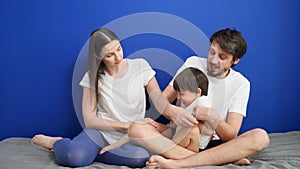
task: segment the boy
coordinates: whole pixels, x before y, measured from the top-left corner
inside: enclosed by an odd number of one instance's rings
[[[208,86],[209,82],[207,77],[201,70],[191,67],[185,69],[176,76],[173,83],[173,87],[177,94],[177,99],[181,102],[181,106],[191,113],[193,112],[194,107],[199,105],[207,107],[211,107],[210,101],[207,96],[208,92]],[[177,127],[175,135],[173,137],[172,141],[181,146],[195,152],[199,152],[199,148],[201,149],[205,149],[210,140],[214,130],[210,130],[208,125],[204,125],[204,121],[199,121],[199,124],[191,128]],[[201,137],[199,136],[201,132]]]

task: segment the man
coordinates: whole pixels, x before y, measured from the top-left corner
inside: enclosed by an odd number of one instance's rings
[[[148,123],[134,123],[129,130],[129,135],[133,143],[143,146],[152,153],[161,155],[152,156],[146,165],[164,168],[170,168],[189,167],[209,165],[219,165],[231,162],[235,162],[241,165],[247,165],[251,163],[247,159],[268,146],[269,142],[268,134],[263,129],[256,129],[246,132],[239,136],[237,136],[241,126],[243,118],[246,114],[246,110],[250,91],[250,83],[245,77],[231,68],[238,63],[246,52],[247,48],[246,42],[240,32],[230,29],[225,29],[214,33],[210,39],[211,44],[207,59],[191,56],[178,71],[177,74],[187,67],[194,67],[201,70],[207,74],[210,83],[208,95],[212,102],[212,108],[208,108],[200,106],[195,107],[192,115],[184,111],[175,113],[171,113],[164,111],[163,115],[179,126],[191,127],[197,124],[197,120],[203,122],[215,132],[214,136],[208,146],[209,150],[200,151],[199,153],[194,153],[175,144],[169,139],[161,134],[162,130],[159,126]],[[172,81],[163,92],[170,103],[176,98],[176,93],[171,85]]]

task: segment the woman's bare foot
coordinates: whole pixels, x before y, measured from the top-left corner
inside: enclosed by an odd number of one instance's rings
[[[46,136],[41,134],[37,134],[39,135],[36,135],[32,138],[31,143],[33,143],[37,145],[45,148],[51,150],[53,149],[53,145],[55,141],[62,139],[62,137],[54,137]]]
[[[246,158],[243,158],[239,160],[233,163],[233,164],[241,166],[246,166],[251,164],[251,161],[250,160]]]
[[[174,168],[176,163],[172,162],[175,160],[170,159],[166,159],[163,157],[159,155],[152,155],[146,163],[146,166],[150,168]]]

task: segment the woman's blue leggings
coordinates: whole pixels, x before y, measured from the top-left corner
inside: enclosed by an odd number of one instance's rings
[[[107,164],[116,165],[122,165],[134,168],[144,167],[146,162],[150,156],[148,152],[144,148],[130,144],[125,144],[119,148],[113,149],[104,153],[101,155],[99,155],[99,151],[108,144],[103,138],[100,132],[95,129],[84,129],[81,133],[72,140],[66,138],[59,140],[54,143],[54,150],[57,162],[61,165],[65,166],[74,167],[80,167],[89,165],[95,161]]]

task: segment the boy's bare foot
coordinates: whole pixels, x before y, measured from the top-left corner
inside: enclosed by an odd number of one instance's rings
[[[54,137],[46,136],[41,134],[37,134],[39,135],[35,135],[31,140],[31,143],[33,143],[37,145],[45,148],[51,150],[53,149],[53,145],[55,141],[62,139],[62,137]]]
[[[173,160],[169,159],[165,159],[165,158],[159,155],[152,155],[148,161],[146,162],[146,166],[149,168],[174,168],[175,162],[174,164]]]
[[[239,160],[233,163],[233,164],[241,166],[246,166],[251,164],[251,161],[250,160],[246,158],[243,158]]]

